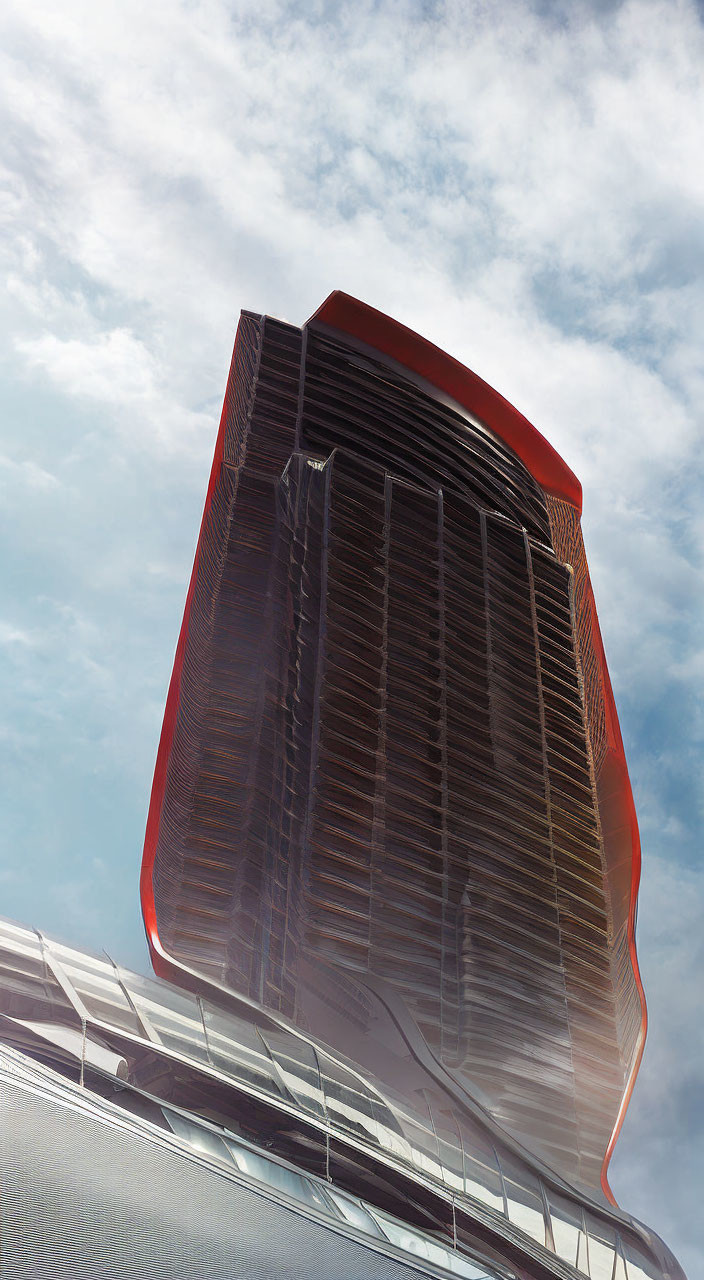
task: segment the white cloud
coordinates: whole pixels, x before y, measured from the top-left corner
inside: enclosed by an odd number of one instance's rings
[[[9,646],[31,647],[34,642],[34,638],[31,633],[4,621],[0,621],[0,645]]]
[[[9,485],[15,488],[26,488],[37,492],[54,490],[60,486],[60,482],[56,476],[39,465],[31,459],[24,459],[20,461],[6,456],[0,456],[0,486]]]
[[[114,329],[87,341],[76,339],[63,340],[52,334],[17,343],[17,349],[25,358],[30,368],[44,370],[61,390],[72,396],[133,405],[153,400],[155,396],[155,378],[154,361],[143,344],[126,329]]]

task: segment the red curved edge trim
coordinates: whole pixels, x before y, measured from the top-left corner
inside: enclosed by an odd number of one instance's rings
[[[381,312],[341,291],[333,291],[307,323],[319,322],[352,336],[407,367],[450,396],[481,420],[512,448],[545,491],[571,504],[582,513],[582,490],[580,482],[556,451],[524,416],[479,376],[420,335]]]
[[[636,935],[637,907],[642,861],[640,838],[635,805],[624,748],[593,592],[590,583],[589,588],[592,637],[599,664],[604,700],[608,746],[607,756],[600,771],[598,790],[611,791],[619,800],[622,822],[629,832],[631,851],[631,866],[627,931],[628,950],[641,1008],[641,1023],[638,1043],[634,1059],[602,1165],[601,1180],[602,1191],[609,1202],[618,1207],[608,1180],[608,1169],[630,1102],[644,1051],[648,1022],[647,1004],[637,956]]]
[[[168,690],[152,785],[146,828],[140,877],[140,895],[144,924],[152,962],[156,974],[163,978],[173,977],[178,983],[181,969],[168,955],[159,938],[153,883],[153,872],[166,787],[168,769],[178,714],[182,673],[204,528],[209,515],[213,493],[222,468],[228,395],[226,390],[219,426],[214,455],[181,627],[176,649],[172,674]],[[230,370],[231,377],[239,335],[238,324]]]
[[[539,432],[512,406],[477,375],[408,328],[341,291],[334,291],[311,318],[347,333],[398,361],[446,392],[495,431],[515,451],[540,485],[549,493],[570,503],[581,514],[582,494],[580,482]],[[226,394],[220,420],[214,456],[181,628],[167,698],[151,793],[140,878],[140,895],[145,928],[154,970],[159,977],[180,979],[181,967],[168,956],[159,937],[153,886],[153,873],[170,756],[177,719],[182,674],[203,531],[222,466],[227,402]],[[604,694],[609,748],[604,768],[611,772],[631,838],[632,856],[628,932],[629,952],[642,1009],[640,1041],[602,1166],[601,1187],[608,1201],[618,1205],[608,1183],[608,1166],[627,1111],[643,1053],[647,1023],[647,1011],[636,951],[635,930],[641,856],[637,819],[622,740],[593,594],[590,587],[593,637],[599,660]]]

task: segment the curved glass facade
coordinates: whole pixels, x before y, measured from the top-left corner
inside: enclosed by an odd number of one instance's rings
[[[401,1091],[362,1074],[350,1063],[256,1005],[216,1003],[213,992],[200,995],[135,975],[102,958],[77,951],[5,920],[0,926],[0,1041],[58,1072],[106,1106],[168,1129],[204,1160],[231,1163],[256,1180],[330,1212],[329,1199],[344,1217],[397,1242],[418,1238],[410,1251],[436,1261],[450,1250],[453,1261],[439,1264],[459,1275],[502,1276],[521,1259],[527,1268],[539,1263],[548,1275],[564,1274],[549,1268],[562,1262],[594,1280],[630,1257],[629,1280],[681,1275],[658,1239],[627,1218],[586,1203],[574,1190],[535,1165],[484,1116],[456,1106],[449,1114],[446,1099],[419,1075],[415,1109]],[[432,1235],[410,1226],[408,1210],[432,1224]],[[350,1193],[367,1179],[377,1188],[376,1198]],[[404,1070],[404,1057],[388,1059],[389,1076]],[[385,1207],[395,1202],[401,1212],[385,1216]]]

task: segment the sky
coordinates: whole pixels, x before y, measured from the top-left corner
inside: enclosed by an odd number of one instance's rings
[[[334,287],[350,292],[425,334],[495,386],[547,436],[583,482],[585,539],[640,820],[645,855],[637,939],[651,1020],[642,1071],[610,1172],[620,1204],[661,1232],[693,1279],[704,1274],[704,872],[700,855],[704,715],[702,339],[704,312],[704,9],[690,0],[354,0],[244,0],[5,1],[0,27],[0,332],[0,574],[0,702],[1,800],[0,913],[144,971],[148,964],[138,903],[138,870],[155,753],[238,315],[242,307],[302,324]]]

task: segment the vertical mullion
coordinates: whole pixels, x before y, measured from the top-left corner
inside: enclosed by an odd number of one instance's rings
[[[376,770],[370,865],[368,955],[371,960],[373,933],[373,916],[375,900],[375,875],[384,862],[386,839],[386,781],[388,674],[388,646],[390,555],[391,519],[393,488],[392,478],[386,473],[384,479],[384,528],[382,553],[384,578],[382,628],[382,658],[379,684],[380,692],[379,730],[376,758]]]

